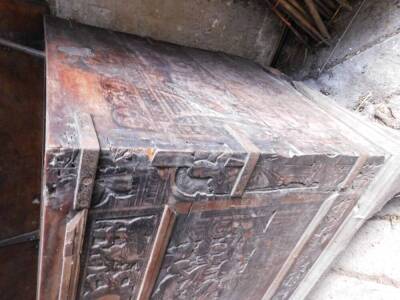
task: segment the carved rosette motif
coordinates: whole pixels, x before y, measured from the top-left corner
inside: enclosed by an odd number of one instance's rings
[[[142,275],[146,266],[148,257],[154,237],[159,218],[158,215],[149,215],[145,216],[129,217],[126,218],[94,220],[90,225],[90,232],[87,245],[85,263],[82,274],[81,291],[81,299],[106,299],[134,299],[140,284]]]

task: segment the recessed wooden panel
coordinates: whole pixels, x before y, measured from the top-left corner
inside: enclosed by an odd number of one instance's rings
[[[86,243],[84,253],[82,260],[81,283],[79,299],[134,299],[140,288],[141,280],[146,268],[149,256],[157,230],[161,215],[161,208],[144,211],[120,212],[109,214],[92,214],[89,218],[87,229]]]
[[[188,214],[178,215],[172,236],[166,252],[163,264],[151,298],[156,300],[163,299],[177,299],[181,300],[190,299],[261,299],[270,283],[308,225],[327,195],[321,194],[311,194],[297,195],[293,194],[282,197],[275,195],[266,198],[263,206],[231,208],[229,204],[223,209],[198,211],[197,207],[193,206]]]

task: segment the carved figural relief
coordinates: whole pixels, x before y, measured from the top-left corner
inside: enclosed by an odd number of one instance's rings
[[[106,153],[100,158],[98,171],[94,189],[94,194],[92,202],[92,207],[97,208],[118,208],[162,204],[166,199],[166,194],[170,176],[167,170],[164,172],[150,166],[146,155],[142,155],[125,150],[125,151],[117,151]]]
[[[115,299],[133,299],[139,287],[140,281],[145,268],[148,255],[153,241],[158,219],[158,215],[152,215],[148,216],[143,216],[118,219],[96,220],[91,224],[88,245],[86,251],[86,262],[83,271],[83,280],[81,288],[81,299],[106,299],[104,297],[115,297]]]
[[[152,299],[175,299],[179,300],[194,299],[230,299],[231,295],[237,295],[237,288],[241,281],[247,281],[252,275],[255,267],[266,253],[267,231],[275,215],[273,209],[260,208],[254,210],[246,209],[234,211],[230,210],[218,212],[213,211],[200,213],[193,213],[188,216],[180,216],[166,253],[161,271],[153,293]]]
[[[240,154],[224,153],[196,153],[192,165],[189,167],[178,168],[176,175],[176,185],[180,194],[185,197],[194,198],[203,195],[213,195],[230,194],[235,183],[237,177],[241,169],[244,165],[244,159]]]
[[[262,155],[248,184],[247,191],[264,191],[280,189],[306,188],[332,189],[345,179],[355,162],[355,157],[348,156],[336,157],[331,157],[324,155],[284,157],[280,157],[276,155]],[[329,175],[335,173],[334,177]]]
[[[307,243],[300,256],[296,260],[287,274],[273,298],[273,300],[281,300],[288,299],[305,276],[315,261],[319,256],[332,238],[338,228],[353,207],[354,207],[363,188],[368,185],[382,166],[382,159],[369,158],[357,173],[348,190],[337,199],[314,232],[312,236]]]

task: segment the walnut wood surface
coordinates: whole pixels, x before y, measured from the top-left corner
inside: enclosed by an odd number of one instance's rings
[[[297,197],[293,195],[285,197],[268,197],[268,202],[254,207],[232,208],[227,207],[217,210],[209,210],[197,212],[192,209],[190,213],[178,215],[176,226],[167,250],[157,283],[151,299],[259,299],[264,293],[266,288],[296,243],[297,239],[305,229],[321,203],[325,199],[324,195],[309,194]],[[285,203],[288,199],[292,203]],[[298,201],[292,202],[295,197]]]
[[[74,24],[54,19],[48,19],[47,37],[48,69],[48,124],[47,147],[65,147],[74,142],[70,126],[72,113],[77,111],[92,113],[102,148],[121,147],[181,151],[245,151],[239,142],[226,131],[225,126],[233,125],[238,126],[261,152],[279,155],[336,154],[356,155],[367,144],[370,153],[376,147],[362,139],[355,140],[348,138],[345,132],[338,132],[339,122],[307,101],[305,97],[295,91],[289,82],[267,72],[251,62],[218,54],[156,42],[149,42],[139,38]]]
[[[77,287],[79,281],[80,259],[85,231],[88,210],[85,209],[78,212],[74,217],[74,218],[67,223],[64,243],[62,272],[60,292],[58,300],[72,300],[76,299]]]
[[[79,299],[136,299],[140,286],[151,286],[156,279],[151,299],[259,299],[268,294],[286,299],[300,283],[304,274],[313,264],[385,162],[385,151],[340,121],[340,116],[330,115],[299,93],[287,79],[272,70],[265,70],[252,63],[239,58],[166,44],[80,25],[48,17],[46,24],[47,62],[47,107],[45,173],[45,196],[42,233],[40,294],[42,300],[58,296],[62,258],[58,251],[63,248],[65,225],[76,213],[73,203],[79,169],[77,161],[80,152],[79,135],[73,119],[76,113],[91,113],[101,149],[89,212],[90,220],[86,233],[80,280]],[[162,260],[159,274],[144,275],[154,261],[160,261],[153,250],[160,242],[158,234],[164,225],[159,225],[161,212],[166,205],[178,215],[170,237],[165,235],[166,252]]]

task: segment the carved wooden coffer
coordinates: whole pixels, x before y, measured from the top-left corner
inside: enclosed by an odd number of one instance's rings
[[[39,299],[268,299],[287,299],[293,294],[331,242],[343,222],[366,195],[366,189],[376,189],[378,172],[387,167],[389,152],[383,144],[378,146],[347,123],[343,115],[318,105],[302,94],[284,77],[271,70],[267,71],[252,63],[239,58],[156,42],[51,18],[46,20],[47,76],[46,132],[39,283]]]

